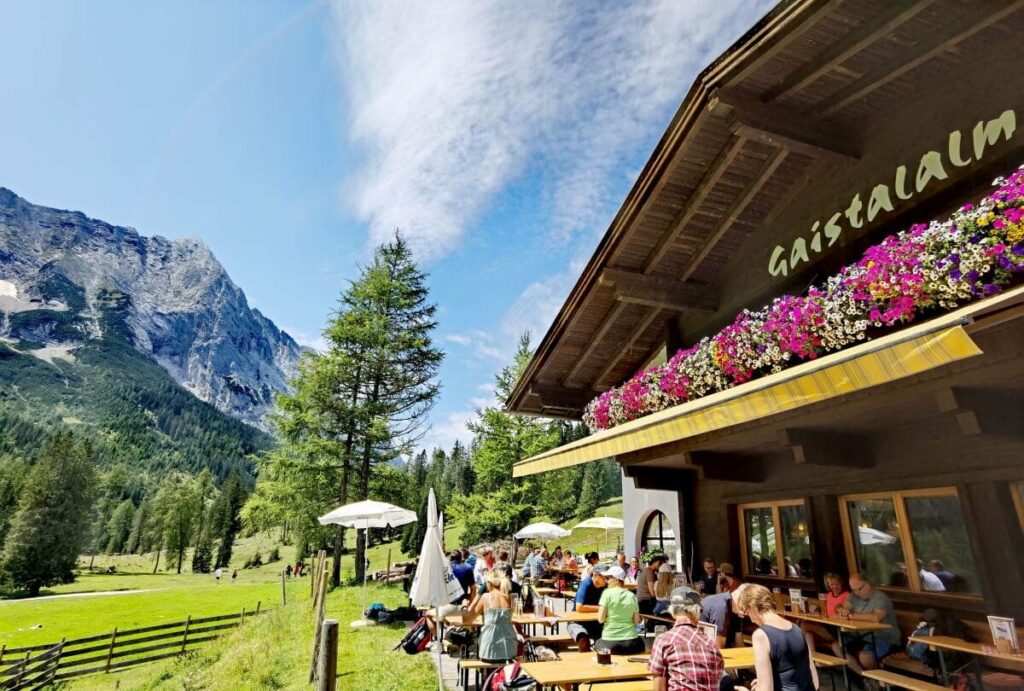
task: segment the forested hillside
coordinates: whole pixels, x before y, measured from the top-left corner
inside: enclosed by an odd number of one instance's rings
[[[77,307],[85,301],[80,288],[61,280],[49,285],[50,294],[61,299],[72,308],[62,312],[46,310],[20,312],[9,316],[22,338],[0,342],[0,456],[33,459],[46,439],[63,428],[92,443],[99,466],[125,465],[137,470],[158,472],[173,469],[195,472],[207,467],[217,478],[224,478],[234,466],[248,466],[247,456],[271,445],[271,437],[205,403],[177,384],[163,368],[133,347],[126,319],[130,298],[115,290],[102,291],[93,307],[97,313],[94,326],[101,334],[67,353],[48,354],[40,343],[28,339],[35,326],[49,334],[62,330],[77,331],[85,327]]]

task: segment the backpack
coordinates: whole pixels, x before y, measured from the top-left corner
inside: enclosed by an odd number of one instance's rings
[[[379,614],[382,612],[387,611],[386,607],[381,603],[372,603],[368,609],[364,613],[367,619],[375,621],[378,621]]]
[[[414,655],[422,651],[428,647],[431,639],[430,631],[425,617],[421,617],[410,629],[406,634],[393,649],[393,651],[401,647],[407,654]]]
[[[911,658],[926,664],[930,663],[929,656],[929,646],[927,643],[914,641],[907,644],[906,649],[907,655]],[[910,636],[915,637],[929,637],[934,635],[935,627],[930,625],[926,622],[921,622]]]
[[[537,598],[536,593],[532,585],[525,583],[523,583],[521,589],[520,599],[522,603],[522,611],[528,613],[533,613],[535,608]]]
[[[522,671],[518,662],[497,668],[487,679],[482,688],[483,691],[538,691],[539,687],[533,679]]]
[[[392,611],[392,615],[396,621],[415,621],[420,617],[419,612],[415,607],[401,606]]]

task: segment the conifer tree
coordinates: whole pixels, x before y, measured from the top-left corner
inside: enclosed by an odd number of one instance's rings
[[[73,580],[73,571],[76,559],[88,536],[88,518],[94,495],[96,479],[92,447],[86,442],[76,445],[70,432],[57,435],[45,444],[38,459],[28,475],[0,557],[0,573],[13,587],[25,590],[31,596],[37,596],[42,587]]]
[[[6,536],[12,519],[18,507],[18,502],[28,470],[27,464],[18,459],[0,458],[0,552],[2,552]]]
[[[213,537],[218,541],[216,557],[214,567],[227,567],[231,559],[234,542],[241,528],[240,513],[245,501],[245,489],[240,475],[237,470],[233,470],[225,481],[212,509],[213,515],[210,523]]]
[[[147,540],[145,528],[149,514],[150,504],[148,499],[144,499],[136,510],[133,519],[130,533],[125,546],[125,551],[130,554],[144,553],[147,547]]]
[[[124,499],[117,507],[112,514],[107,530],[108,538],[106,549],[107,554],[121,553],[125,548],[133,523],[135,507],[130,499]]]

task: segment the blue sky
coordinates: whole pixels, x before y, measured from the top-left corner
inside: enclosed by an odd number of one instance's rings
[[[447,445],[462,436],[475,407],[489,401],[493,374],[507,359],[523,329],[540,339],[698,72],[770,7],[764,0],[660,0],[630,5],[616,2],[356,1],[184,0],[160,3],[130,1],[12,0],[0,6],[0,183],[34,203],[76,210],[150,235],[197,236],[206,242],[253,304],[306,345],[314,343],[336,299],[374,245],[401,227],[427,269],[440,311],[439,342],[448,353],[441,375],[444,389],[425,443]]]

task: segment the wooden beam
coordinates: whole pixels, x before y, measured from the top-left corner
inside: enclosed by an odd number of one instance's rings
[[[617,269],[604,269],[598,280],[598,284],[613,287],[617,300],[624,303],[638,304],[678,312],[690,310],[699,310],[713,312],[717,309],[717,302],[708,296],[706,286],[669,279],[653,277],[644,274]]]
[[[710,192],[729,168],[742,149],[745,142],[744,138],[733,136],[708,169],[704,177],[673,219],[654,248],[650,252],[644,263],[644,273],[651,275],[671,247],[672,242],[684,228]]]
[[[693,473],[689,471],[662,467],[641,467],[624,468],[625,477],[632,479],[636,489],[651,489],[674,490],[689,484],[693,479]]]
[[[731,131],[737,136],[818,158],[826,157],[859,158],[860,153],[851,136],[838,131],[833,127],[825,128],[810,122],[805,114],[762,103],[752,96],[731,90],[719,90],[712,95],[709,106],[712,111],[725,117]]]
[[[591,338],[587,346],[577,358],[572,368],[563,380],[563,384],[570,385],[575,379],[584,365],[591,357],[596,349],[603,344],[606,336],[627,307],[627,303],[617,302],[608,313],[597,332]]]
[[[765,479],[764,458],[734,454],[704,451],[694,451],[683,454],[690,459],[690,464],[700,469],[699,476],[704,479],[737,482],[762,483]]]
[[[680,274],[680,281],[687,281],[734,223],[750,202],[754,199],[784,160],[787,152],[783,149],[777,149],[767,159],[759,172],[751,181],[727,214],[725,214],[697,252],[689,261]]]
[[[558,386],[550,386],[531,384],[530,393],[538,397],[542,408],[551,408],[565,410],[581,410],[599,393],[588,389],[574,389]]]
[[[939,412],[952,417],[963,436],[978,436],[984,434],[990,436],[1017,438],[1024,437],[1024,426],[1021,412],[1024,408],[1024,394],[1004,389],[981,389],[954,387],[947,387],[937,391],[935,397]]]
[[[810,84],[868,46],[889,33],[934,3],[935,0],[890,0],[884,10],[858,27],[852,30],[838,41],[830,45],[799,69],[792,72],[761,96],[761,100],[767,103],[783,98],[788,94]]]
[[[649,328],[655,320],[661,314],[661,310],[657,308],[651,308],[644,318],[640,325],[632,332],[630,336],[611,357],[591,384],[592,389],[602,389],[602,384],[619,362]]]
[[[839,433],[832,431],[826,431],[791,429],[783,429],[778,432],[779,442],[791,452],[795,463],[803,465],[817,465],[838,467],[869,468],[874,466],[874,455],[866,438],[856,435]]]
[[[943,29],[937,31],[907,50],[901,50],[896,59],[867,74],[825,99],[810,111],[821,116],[827,116],[864,97],[881,87],[902,76],[934,57],[973,35],[998,22],[1024,7],[1022,0],[1009,2],[995,0],[990,2],[975,2],[967,5],[964,12],[945,21]]]

